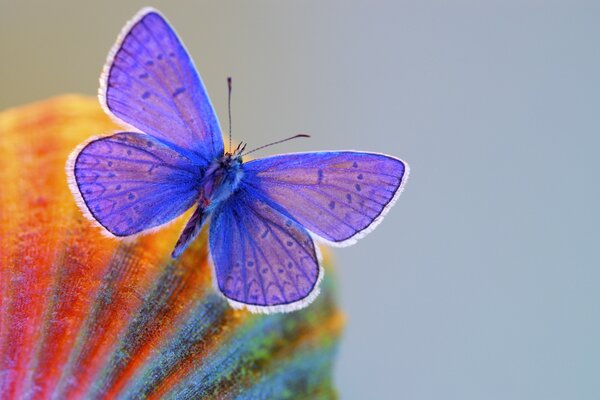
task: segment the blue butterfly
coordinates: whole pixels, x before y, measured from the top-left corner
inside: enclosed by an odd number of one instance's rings
[[[350,245],[373,229],[381,220],[400,194],[408,175],[408,166],[399,159],[382,154],[348,151],[285,154],[243,162],[243,147],[225,153],[220,126],[203,84],[190,57],[172,27],[156,10],[144,8],[126,25],[110,53],[100,81],[99,98],[106,112],[120,123],[130,127],[130,131],[90,139],[74,150],[67,165],[71,189],[83,213],[113,236],[124,237],[150,231],[168,223],[192,207],[196,208],[178,240],[172,255],[177,258],[198,234],[210,215],[209,248],[219,289],[234,307],[245,307],[254,312],[286,312],[304,307],[316,298],[323,273],[313,237],[334,246]]]

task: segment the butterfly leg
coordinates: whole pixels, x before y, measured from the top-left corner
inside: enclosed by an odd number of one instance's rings
[[[174,258],[178,258],[189,245],[191,241],[195,239],[200,232],[209,214],[205,212],[205,208],[200,203],[195,211],[183,230],[171,255],[173,259]]]

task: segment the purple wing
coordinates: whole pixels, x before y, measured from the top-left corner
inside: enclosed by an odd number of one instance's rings
[[[260,200],[260,196],[249,187],[242,187],[223,204],[216,209],[211,222],[209,238],[211,254],[220,291],[229,299],[233,306],[244,306],[255,312],[283,312],[301,308],[309,304],[318,295],[318,282],[322,274],[319,265],[315,246],[308,232],[294,220],[275,210],[271,204]]]
[[[199,165],[195,165],[192,161],[151,136],[132,132],[124,132],[90,141],[79,151],[75,151],[67,172],[72,173],[71,188],[76,198],[80,199],[80,205],[86,215],[90,215],[112,234],[118,236],[128,236],[167,223],[185,211],[193,205],[198,196]]]
[[[157,11],[147,8],[139,12],[136,17],[126,25],[111,52],[101,79],[100,98],[107,111],[121,121],[168,144],[182,152],[187,151],[204,160],[206,164],[223,154],[223,142],[217,118],[202,82],[188,54],[172,28]]]
[[[395,158],[381,154],[345,151],[339,152],[302,153],[282,155],[251,161],[244,165],[244,183],[253,187],[264,196],[280,206],[282,210],[290,215],[308,230],[332,244],[347,245],[366,234],[379,222],[400,193],[406,178],[408,169],[405,163]]]

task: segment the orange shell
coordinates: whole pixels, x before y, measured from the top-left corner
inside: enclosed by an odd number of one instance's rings
[[[264,316],[231,309],[223,298],[213,292],[204,235],[174,263],[169,256],[185,217],[158,232],[127,242],[108,238],[82,216],[67,186],[64,164],[69,154],[75,146],[90,136],[119,130],[101,110],[95,99],[77,96],[64,96],[0,113],[0,399],[37,398],[163,398],[229,398],[244,394],[250,398],[335,397],[330,370],[344,319],[335,306],[330,283],[326,277],[320,298],[307,309],[289,314]]]

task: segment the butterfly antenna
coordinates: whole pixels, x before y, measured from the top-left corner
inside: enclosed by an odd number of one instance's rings
[[[297,135],[281,140],[267,144],[251,150],[241,155],[247,155],[252,153],[270,146],[278,144],[294,139],[304,137],[308,138],[311,136],[307,134],[297,134]]]
[[[232,134],[231,113],[231,102],[232,82],[232,78],[228,76],[227,80],[228,86],[228,109],[229,129],[229,150],[231,153],[232,141]]]

